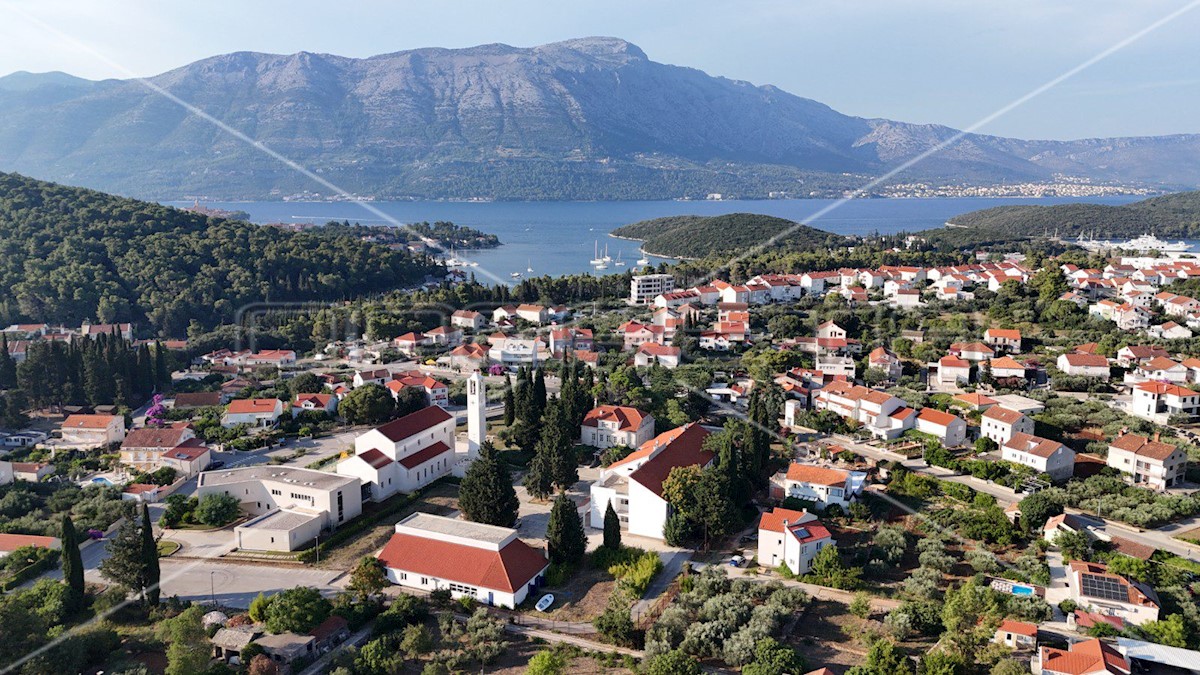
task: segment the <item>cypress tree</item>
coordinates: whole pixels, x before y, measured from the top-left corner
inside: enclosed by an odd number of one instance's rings
[[[541,435],[535,447],[536,456],[541,457],[550,474],[551,482],[562,489],[567,489],[578,481],[578,465],[574,448],[574,435],[568,425],[564,404],[560,399],[554,398],[549,401],[541,429]]]
[[[156,390],[167,389],[171,383],[171,373],[166,363],[166,359],[165,350],[161,342],[156,340],[154,348],[154,379]]]
[[[545,411],[547,403],[547,393],[545,380],[544,369],[538,368],[535,376],[532,380],[532,419],[534,424],[539,420]]]
[[[503,422],[506,427],[511,427],[514,422],[516,414],[516,404],[510,375],[506,374],[504,390],[503,394],[504,410]]]
[[[158,553],[147,504],[142,504],[142,519],[141,534],[143,563],[145,570],[146,596],[149,604],[156,607],[159,603],[160,591],[159,585],[161,576]]]
[[[621,545],[621,537],[619,517],[614,508],[611,499],[607,505],[603,523],[603,547],[614,551],[619,549]]]
[[[6,334],[5,336],[0,337],[0,389],[7,389],[15,387],[17,383],[17,374],[16,365],[9,352],[9,345]]]
[[[481,445],[479,457],[472,463],[462,480],[459,491],[459,506],[467,519],[476,522],[505,527],[512,527],[516,521],[519,504],[510,473],[490,442],[485,442]]]
[[[586,547],[586,539],[581,520],[576,505],[565,493],[560,493],[553,504],[547,527],[547,539],[550,559],[552,563],[567,564],[574,564],[582,560]]]
[[[77,610],[82,603],[85,592],[84,571],[77,532],[69,513],[63,515],[61,537],[62,565],[63,579],[70,589],[69,600],[71,612]]]

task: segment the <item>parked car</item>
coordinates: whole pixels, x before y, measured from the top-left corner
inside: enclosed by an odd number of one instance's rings
[[[729,562],[729,566],[741,568],[745,566],[747,562],[743,556],[739,555],[733,555]]]

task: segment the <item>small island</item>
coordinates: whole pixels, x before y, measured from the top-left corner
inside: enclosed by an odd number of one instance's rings
[[[755,246],[786,247],[793,250],[813,249],[846,245],[846,237],[810,227],[787,219],[759,214],[735,213],[715,216],[686,215],[657,218],[622,226],[611,233],[614,237],[642,241],[642,250],[651,255],[685,259],[698,259],[713,255],[725,255],[752,250]]]
[[[387,225],[364,225],[347,221],[331,221],[322,226],[311,225],[303,229],[325,236],[357,238],[374,243],[392,246],[401,246],[422,244],[447,251],[453,249],[487,249],[499,247],[501,243],[496,235],[446,221],[410,223],[402,227]]]

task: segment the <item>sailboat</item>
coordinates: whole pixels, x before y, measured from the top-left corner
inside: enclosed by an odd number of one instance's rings
[[[643,251],[641,258],[636,261],[639,266],[645,266],[650,264],[650,261]]]
[[[531,265],[531,259],[527,259],[527,267],[526,271],[527,273],[531,273],[534,271]]]
[[[598,248],[598,239],[594,244],[594,257],[589,263],[593,265],[598,265],[602,264],[606,261],[599,257]]]
[[[619,252],[615,263],[614,264],[618,267],[624,266],[627,264],[621,260],[621,258],[622,252]]]
[[[608,251],[608,244],[606,243],[605,253],[602,259],[605,262],[612,262],[613,259],[609,256]]]

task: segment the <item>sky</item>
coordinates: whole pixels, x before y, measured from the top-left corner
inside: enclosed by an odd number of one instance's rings
[[[207,0],[203,2],[164,2],[160,0],[0,0],[0,74],[57,70],[92,79],[154,75],[209,56],[244,50],[278,53],[309,51],[360,57],[422,47],[463,47],[496,42],[525,47],[594,34],[619,37],[639,45],[652,60],[700,69],[710,74],[774,86],[825,103],[846,114],[969,128],[1117,45],[1122,47],[976,129],[982,133],[1042,140],[1200,132],[1200,0],[689,0],[685,2],[610,0],[498,0],[317,2],[310,0]],[[1177,17],[1128,43],[1139,32],[1182,9]]]

